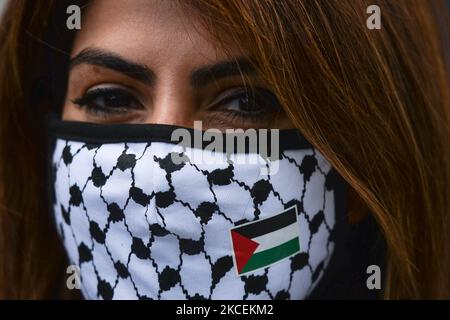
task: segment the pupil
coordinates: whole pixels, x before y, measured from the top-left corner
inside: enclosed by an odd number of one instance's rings
[[[102,102],[106,105],[108,105],[114,107],[124,106],[127,105],[127,98],[122,95],[114,93],[109,93],[111,94],[106,95],[106,97],[102,98]]]
[[[249,100],[251,99],[250,98],[248,94],[245,95],[239,99],[239,107],[242,111],[247,112],[253,112],[255,108],[254,104],[250,102],[254,102]]]

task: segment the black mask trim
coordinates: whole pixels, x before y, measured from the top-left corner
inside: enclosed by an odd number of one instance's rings
[[[192,138],[197,130],[174,125],[156,124],[101,124],[73,121],[65,121],[60,119],[58,115],[52,113],[47,118],[47,125],[50,135],[54,137],[75,141],[96,144],[127,142],[163,142],[177,144],[179,143],[171,140],[172,133],[177,129],[184,129],[189,131]],[[297,129],[289,129],[285,130],[279,130],[279,135],[280,151],[287,150],[294,150],[312,148],[312,146],[301,134]],[[233,135],[222,132],[222,140],[225,144],[227,137],[233,139]],[[203,149],[210,145],[212,141],[202,141],[202,147]],[[271,130],[268,130],[267,137],[269,143],[268,148],[270,151],[270,134]],[[191,139],[191,147],[195,147],[193,139]],[[248,144],[244,149],[248,152]]]

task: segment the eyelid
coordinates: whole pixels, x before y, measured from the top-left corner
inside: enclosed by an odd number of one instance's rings
[[[238,87],[233,87],[224,91],[208,105],[208,109],[214,109],[220,105],[230,101],[230,100],[238,98],[241,94],[245,94],[256,99],[260,96],[260,97],[264,97],[271,100],[271,104],[280,104],[277,97],[273,92],[268,89],[263,87],[249,86],[242,86]]]
[[[80,96],[70,100],[73,103],[77,104],[75,101],[82,99],[88,95],[93,93],[97,90],[101,90],[108,91],[116,90],[133,96],[133,98],[137,100],[141,105],[145,107],[144,101],[146,97],[133,87],[125,85],[112,82],[107,82],[105,83],[101,83],[90,87],[81,94]]]
[[[115,89],[129,92],[137,96],[140,94],[133,88],[125,85],[114,83],[102,83],[91,87],[86,90],[84,94],[86,94],[90,92],[98,89],[113,90]]]
[[[252,90],[247,87],[242,86],[240,87],[234,87],[227,89],[221,93],[210,103],[208,105],[207,109],[215,108],[217,106],[225,101],[229,99],[236,98],[241,94],[245,94]]]
[[[83,108],[85,108],[87,112],[100,116],[105,119],[116,115],[123,115],[131,112],[145,109],[145,107],[139,99],[127,88],[123,86],[119,85],[102,84],[90,88],[80,97],[71,102]],[[134,101],[133,106],[127,104],[120,107],[118,106],[113,107],[101,106],[91,106],[90,103],[100,96],[105,96],[112,93],[128,96],[131,101]]]

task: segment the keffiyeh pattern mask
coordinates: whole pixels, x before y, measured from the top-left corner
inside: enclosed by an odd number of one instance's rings
[[[181,146],[171,141],[171,133],[175,127],[158,125],[100,125],[60,121],[54,118],[50,124],[51,142],[51,165],[53,209],[55,224],[66,249],[70,263],[79,266],[82,292],[86,299],[303,299],[310,295],[326,273],[335,251],[337,235],[342,218],[338,204],[340,200],[340,179],[322,155],[309,144],[294,130],[280,131],[279,160],[265,162],[258,153],[219,154],[202,148]],[[175,162],[172,154],[180,156],[184,161]],[[261,174],[261,167],[267,167],[269,174]],[[270,170],[276,161],[277,170]]]

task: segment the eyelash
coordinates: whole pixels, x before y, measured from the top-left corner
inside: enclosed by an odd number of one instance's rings
[[[133,94],[126,89],[115,87],[106,87],[102,88],[97,88],[89,90],[83,96],[71,101],[80,107],[84,108],[89,112],[97,116],[102,116],[104,117],[122,115],[126,114],[132,110],[139,110],[144,108],[137,98],[135,98]],[[99,106],[97,99],[104,99],[105,106]],[[109,99],[110,104],[108,106],[105,99]]]
[[[208,106],[208,110],[224,115],[232,121],[260,121],[265,120],[272,116],[276,110],[281,108],[277,98],[271,91],[263,88],[252,88],[242,87],[227,90],[226,92],[218,96],[216,100]],[[105,87],[88,90],[83,96],[71,101],[75,104],[82,108],[84,108],[90,113],[96,116],[109,117],[125,115],[133,110],[142,110],[144,107],[134,95],[134,94],[125,89],[116,87]],[[251,105],[246,111],[230,110],[224,109],[224,106],[236,100],[239,104],[238,109],[243,99]],[[103,99],[104,106],[98,105],[98,99]],[[107,105],[108,99],[110,104]]]
[[[238,89],[230,89],[231,93],[225,93],[224,97],[219,97],[217,102],[213,102],[209,109],[218,112],[228,115],[233,120],[261,121],[274,114],[275,110],[280,110],[281,107],[275,95],[267,89],[259,88],[249,88],[243,87]],[[251,105],[250,110],[244,111],[229,110],[223,109],[223,106],[237,99],[246,99]],[[252,111],[251,108],[255,108]]]

